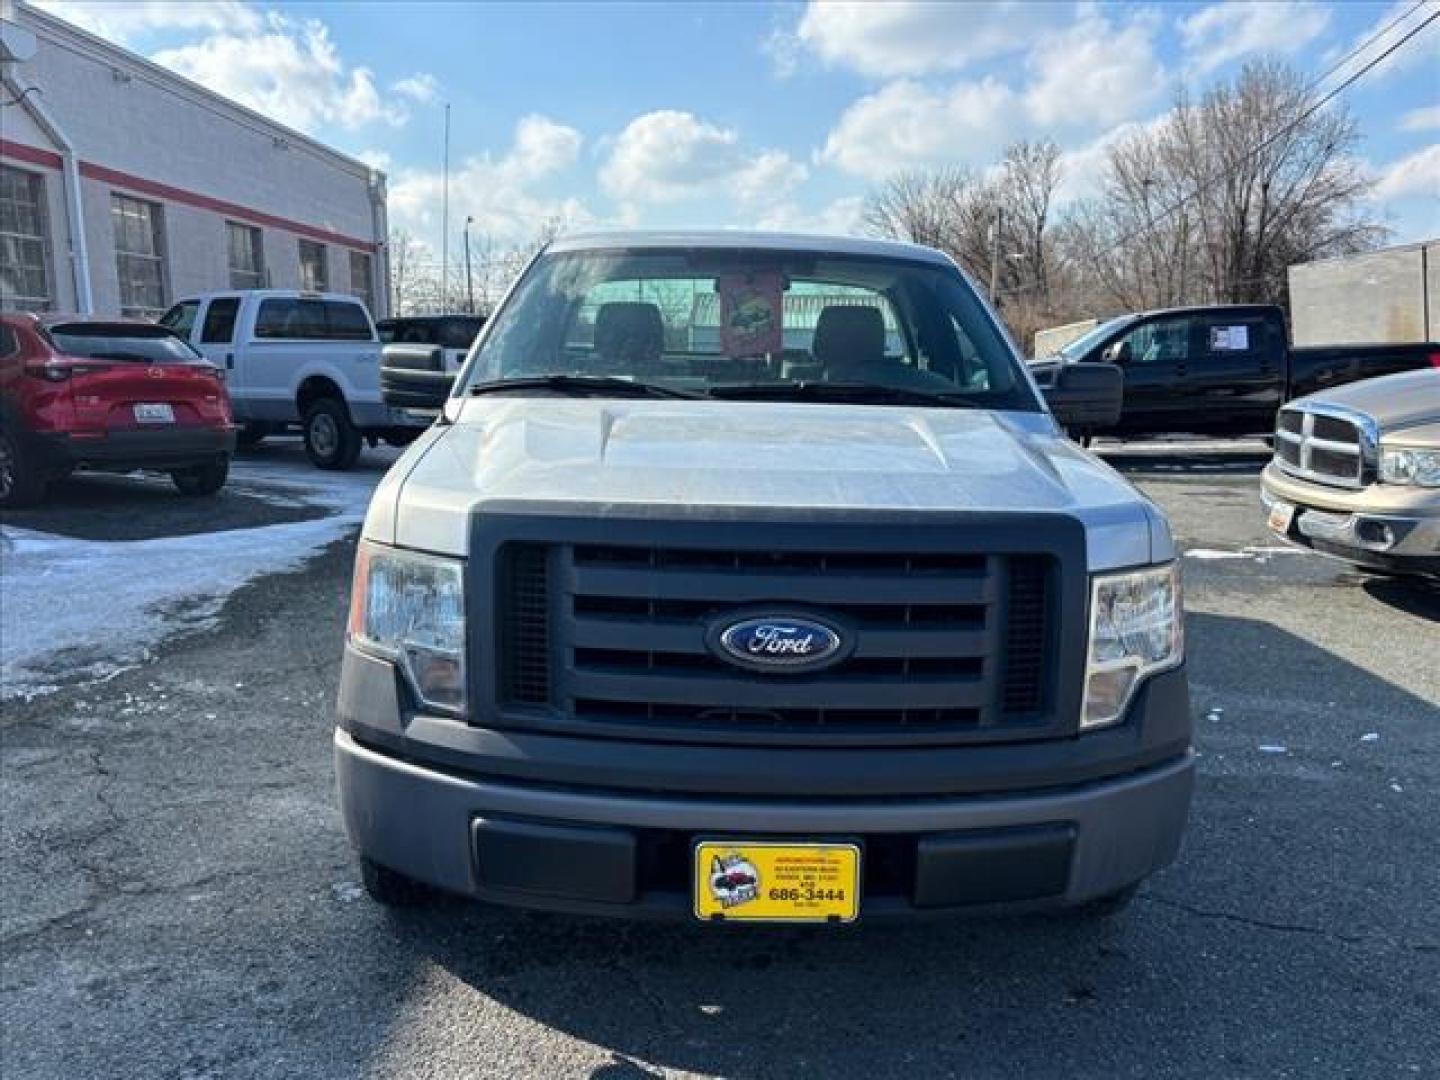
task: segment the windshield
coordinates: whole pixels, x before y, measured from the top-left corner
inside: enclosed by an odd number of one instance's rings
[[[57,350],[73,357],[143,362],[191,363],[204,361],[203,357],[191,346],[164,327],[121,323],[68,323],[48,327],[48,334]]]
[[[1107,321],[1090,330],[1080,337],[1064,346],[1059,351],[1058,355],[1068,358],[1076,358],[1086,353],[1097,343],[1129,320],[1130,316],[1122,316]]]
[[[623,379],[698,396],[769,398],[829,400],[839,392],[880,404],[915,404],[922,395],[935,395],[935,404],[1038,411],[1041,407],[1000,333],[963,277],[954,269],[895,259],[716,249],[691,249],[681,252],[594,251],[543,255],[527,272],[489,330],[457,395],[508,380],[527,380],[526,393],[574,387],[576,378]]]

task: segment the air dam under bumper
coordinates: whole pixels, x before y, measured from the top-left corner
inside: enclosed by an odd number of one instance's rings
[[[620,917],[690,918],[690,846],[697,836],[858,840],[864,850],[863,920],[1008,908],[1072,906],[1123,889],[1172,861],[1178,851],[1193,788],[1194,753],[1112,779],[1033,793],[920,799],[792,801],[614,793],[522,785],[459,776],[407,762],[361,745],[343,730],[336,730],[335,751],[343,814],[352,843],[374,862],[452,892],[508,905]]]

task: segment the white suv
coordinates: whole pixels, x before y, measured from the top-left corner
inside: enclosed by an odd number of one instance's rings
[[[423,429],[425,422],[388,407],[381,400],[378,377],[380,343],[365,304],[351,295],[286,290],[239,290],[203,294],[178,301],[159,321],[182,336],[224,370],[236,420],[243,425],[239,445],[248,447],[291,424],[301,424],[306,450],[313,463],[324,469],[347,469],[354,464],[366,439],[405,445]]]

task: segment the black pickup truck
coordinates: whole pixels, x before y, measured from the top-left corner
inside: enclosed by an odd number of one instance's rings
[[[1044,386],[1064,362],[1103,362],[1120,366],[1124,373],[1124,405],[1118,424],[1073,434],[1123,436],[1168,433],[1235,435],[1272,434],[1278,409],[1289,400],[1335,385],[1426,366],[1440,367],[1440,343],[1290,347],[1281,308],[1267,305],[1229,305],[1161,310],[1129,314],[1109,320],[1063,348],[1057,356],[1032,361],[1031,371]]]

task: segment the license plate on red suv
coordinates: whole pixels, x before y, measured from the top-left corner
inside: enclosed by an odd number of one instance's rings
[[[167,424],[174,423],[175,419],[172,405],[168,403],[138,403],[133,406],[133,414],[137,423],[146,424]]]

